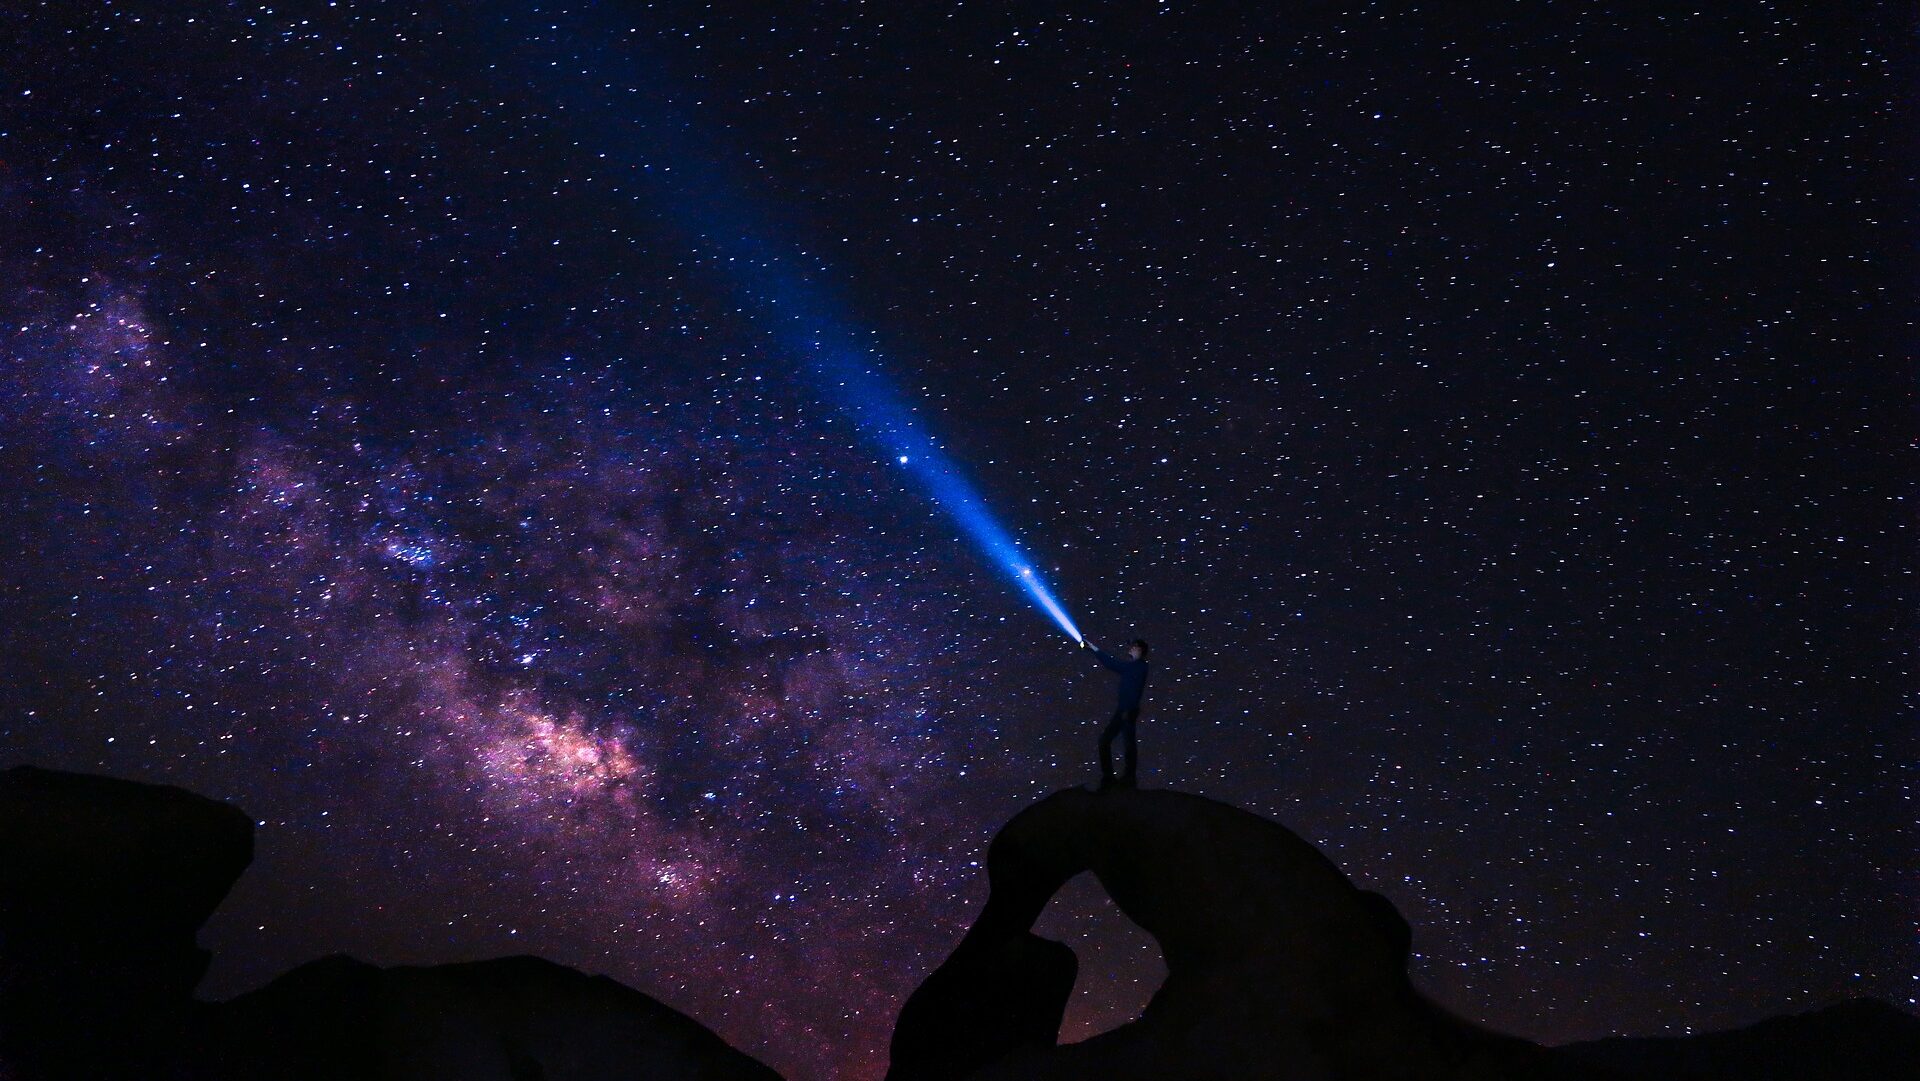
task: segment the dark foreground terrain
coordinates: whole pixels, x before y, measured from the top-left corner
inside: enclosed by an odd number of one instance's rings
[[[1051,1079],[1634,1079],[1638,1081],[1901,1081],[1920,1077],[1920,1020],[1879,1002],[1854,1001],[1729,1032],[1674,1039],[1614,1039],[1549,1049],[1472,1025],[1427,1002],[1407,979],[1412,930],[1386,898],[1357,888],[1314,847],[1272,820],[1178,791],[1066,791],[1032,805],[1000,831],[989,851],[990,898],[963,940],[905,1003],[895,1028],[889,1081]],[[424,967],[379,968],[340,955],[309,962],[253,992],[216,1004],[191,997],[210,960],[195,935],[252,859],[252,821],[237,809],[175,788],[19,766],[0,775],[0,1079],[58,1081],[81,1078],[537,1081],[777,1081],[777,1075],[694,1021],[630,987],[528,956]],[[1168,977],[1139,1020],[1075,1045],[1056,1039],[1078,971],[1073,951],[1030,930],[1053,894],[1075,875],[1091,871],[1126,915],[1159,940]]]

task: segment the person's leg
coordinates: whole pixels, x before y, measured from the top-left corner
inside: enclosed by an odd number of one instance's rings
[[[1125,740],[1124,757],[1124,772],[1121,780],[1124,785],[1133,786],[1137,785],[1137,767],[1138,763],[1137,744],[1137,731],[1138,709],[1128,711],[1125,716],[1124,733]]]
[[[1114,775],[1112,759],[1112,743],[1121,730],[1121,723],[1125,711],[1116,711],[1107,724],[1099,740],[1099,750],[1101,770],[1101,783],[1103,787],[1112,781]]]

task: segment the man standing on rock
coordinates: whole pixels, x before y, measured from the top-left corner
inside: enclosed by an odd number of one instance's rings
[[[1099,741],[1101,769],[1100,789],[1105,790],[1115,784],[1112,757],[1112,744],[1117,737],[1125,736],[1124,771],[1117,780],[1120,787],[1137,788],[1137,746],[1136,727],[1145,686],[1150,669],[1147,659],[1149,648],[1146,640],[1136,639],[1129,645],[1126,658],[1117,657],[1094,646],[1083,638],[1079,647],[1091,651],[1101,664],[1119,674],[1116,708]]]

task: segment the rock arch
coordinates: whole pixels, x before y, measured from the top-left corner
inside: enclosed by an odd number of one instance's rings
[[[1314,846],[1271,820],[1195,795],[1170,791],[1068,789],[1048,797],[1015,817],[994,839],[988,852],[989,900],[960,944],[905,1004],[895,1028],[889,1081],[981,1079],[1367,1079],[1501,1076],[1538,1064],[1532,1045],[1473,1028],[1425,1001],[1407,979],[1410,928],[1386,898],[1357,888]],[[1076,1045],[1054,1045],[1077,967],[1068,947],[1035,936],[1030,929],[1056,891],[1082,870],[1092,872],[1123,913],[1159,941],[1168,977],[1139,1019]]]

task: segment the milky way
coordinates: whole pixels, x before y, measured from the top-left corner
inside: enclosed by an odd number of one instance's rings
[[[655,172],[704,163],[823,296],[857,354],[873,357],[1101,643],[1146,635],[1159,663],[1141,725],[1144,782],[1202,792],[1280,818],[1409,915],[1419,984],[1461,1014],[1546,1041],[1730,1025],[1855,994],[1915,1003],[1913,737],[1902,703],[1908,604],[1900,265],[1892,104],[1908,44],[1900,19],[1818,28],[1783,18],[1531,13],[1482,26],[1432,12],[1197,13],[1166,6],[804,14],[740,4],[438,17],[349,4],[230,8],[59,5],[10,17],[0,141],[0,295],[5,305],[0,758],[180,784],[245,807],[258,822],[258,860],[202,936],[216,958],[202,994],[227,996],[328,951],[399,964],[529,952],[621,979],[687,1012],[796,1079],[878,1077],[897,1005],[953,944],[985,892],[978,861],[993,830],[1034,797],[1088,779],[1110,685],[932,505],[766,316],[766,269]],[[1066,1037],[1083,1038],[1137,1013],[1163,973],[1153,945],[1081,881],[1042,920],[1083,959]]]

